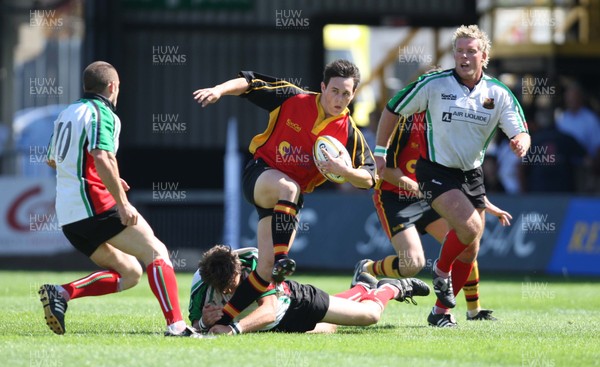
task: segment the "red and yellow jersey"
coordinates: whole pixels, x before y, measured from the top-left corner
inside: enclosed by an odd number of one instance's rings
[[[249,149],[256,159],[261,158],[270,166],[286,174],[300,185],[303,193],[311,192],[326,180],[314,163],[312,152],[313,146],[318,136],[329,135],[339,140],[350,153],[354,168],[366,169],[374,178],[375,168],[373,156],[362,134],[351,118],[347,109],[339,115],[326,118],[325,113],[320,103],[321,94],[310,92],[284,80],[247,71],[243,71],[239,74],[249,82],[249,89],[241,96],[247,98],[256,105],[269,111],[269,122],[265,131],[252,139]]]
[[[386,167],[391,168],[399,168],[405,175],[416,182],[415,166],[419,157],[426,154],[424,137],[425,123],[425,113],[417,113],[406,118],[401,115],[394,131],[388,150],[386,160]],[[380,180],[376,186],[376,189],[404,194],[404,197],[410,197],[415,194],[403,189],[397,185],[383,180]]]

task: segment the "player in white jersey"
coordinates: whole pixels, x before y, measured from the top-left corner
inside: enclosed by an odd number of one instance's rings
[[[514,96],[506,86],[483,72],[489,60],[490,44],[488,36],[475,25],[458,27],[452,38],[455,64],[454,69],[426,74],[400,91],[389,101],[380,118],[375,149],[375,158],[379,174],[383,173],[389,140],[399,115],[407,116],[420,112],[425,112],[425,149],[416,166],[417,181],[424,197],[441,216],[448,221],[451,228],[443,244],[439,258],[433,266],[434,289],[438,300],[428,319],[429,324],[442,327],[455,326],[456,322],[448,309],[455,307],[455,296],[464,285],[476,258],[484,225],[485,191],[481,166],[487,146],[499,126],[511,140],[510,147],[519,158],[525,155],[531,143],[522,109]]]
[[[244,310],[228,325],[215,324],[222,316],[224,306],[242,281],[256,268],[258,260],[258,250],[254,248],[246,248],[234,251],[224,245],[216,245],[204,253],[193,281],[190,303],[190,320],[195,327],[207,332],[232,335],[257,331],[300,332],[335,332],[335,325],[350,325],[365,326],[378,322],[385,307],[389,300],[407,301],[414,296],[427,296],[430,291],[428,286],[417,278],[379,280],[364,272],[354,287],[342,293],[332,296],[314,286],[286,280],[275,285],[272,283],[258,299],[253,308]]]
[[[114,112],[119,94],[119,76],[114,67],[106,62],[97,61],[87,66],[83,73],[84,96],[69,106],[57,118],[48,151],[48,164],[56,169],[57,186],[56,213],[63,232],[73,246],[83,253],[104,270],[95,272],[81,279],[61,285],[44,284],[39,291],[48,327],[57,334],[65,334],[64,317],[69,301],[76,298],[114,293],[131,288],[139,282],[142,272],[139,260],[146,265],[150,287],[158,300],[167,324],[166,336],[188,336],[201,337],[183,321],[179,305],[177,282],[165,245],[155,237],[149,225],[129,202],[126,195],[129,186],[120,177],[116,156],[121,122]]]

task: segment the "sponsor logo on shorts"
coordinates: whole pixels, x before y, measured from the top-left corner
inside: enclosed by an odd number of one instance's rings
[[[433,183],[441,186],[442,184],[442,183],[434,179],[432,179],[431,182]]]

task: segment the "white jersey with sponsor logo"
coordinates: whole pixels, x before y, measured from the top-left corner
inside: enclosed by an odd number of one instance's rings
[[[89,153],[95,149],[106,150],[116,155],[118,147],[118,139],[121,125],[118,116],[114,113],[112,104],[105,98],[99,95],[86,93],[83,98],[70,105],[61,112],[54,124],[54,129],[48,151],[48,159],[55,161],[57,182],[56,210],[58,221],[61,226],[81,220],[102,213],[116,204],[115,200],[108,191],[98,175],[93,158]]]
[[[472,91],[461,82],[453,69],[421,75],[418,80],[410,84],[395,95],[387,104],[388,110],[394,113],[409,116],[415,113],[426,111],[425,122],[425,140],[427,147],[427,159],[447,167],[460,169],[464,171],[473,169],[481,166],[488,145],[499,126],[510,139],[521,132],[528,132],[522,109],[512,92],[501,82],[484,74]]]

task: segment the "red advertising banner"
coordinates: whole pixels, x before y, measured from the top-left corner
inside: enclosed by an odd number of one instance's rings
[[[0,256],[28,254],[46,255],[73,250],[63,234],[59,227],[54,207],[55,201],[55,182],[53,178],[31,178],[1,177],[0,182],[0,191],[2,195],[0,202]]]

